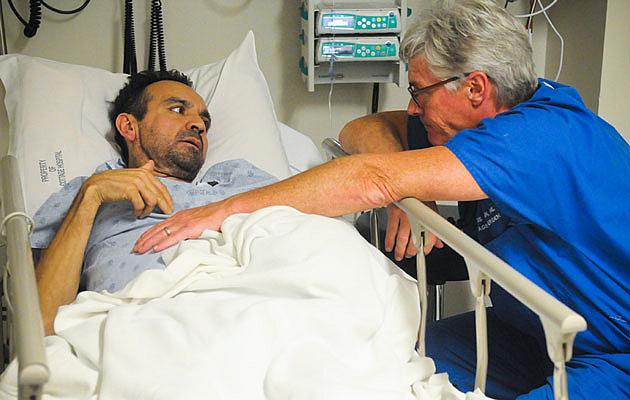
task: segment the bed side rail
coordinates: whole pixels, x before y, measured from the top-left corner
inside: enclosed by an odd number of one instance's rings
[[[3,282],[6,286],[8,282],[7,302],[13,323],[15,346],[18,362],[18,377],[19,391],[18,395],[20,399],[35,399],[41,397],[43,386],[49,379],[49,370],[47,366],[43,342],[43,325],[41,319],[35,278],[33,261],[29,238],[33,220],[26,214],[21,183],[16,159],[12,156],[5,156],[0,163],[2,188],[1,195],[2,212],[1,232],[6,241],[7,249],[7,261]]]
[[[422,250],[426,235],[430,231],[464,257],[469,273],[471,290],[476,299],[475,311],[476,315],[477,363],[475,387],[484,391],[487,371],[487,336],[485,298],[490,294],[490,284],[492,279],[540,317],[545,333],[548,354],[554,365],[554,399],[568,399],[565,364],[572,356],[573,341],[577,333],[586,329],[586,322],[583,318],[529,280],[506,263],[465,234],[417,199],[407,198],[396,203],[409,217],[413,232],[414,242],[419,255],[423,254]],[[425,257],[420,255],[417,259],[418,287],[422,313],[418,336],[418,350],[421,355],[426,354],[425,340],[426,320],[426,276]],[[339,157],[347,155],[337,140],[328,138],[323,141],[322,146],[329,157]]]

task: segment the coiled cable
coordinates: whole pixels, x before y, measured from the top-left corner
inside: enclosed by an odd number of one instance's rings
[[[123,73],[132,74],[137,73],[137,66],[135,40],[133,10],[133,5],[132,0],[125,0],[125,18],[124,41]]]
[[[165,71],[167,69],[165,48],[165,37],[164,33],[162,7],[161,0],[152,0],[151,7],[150,45],[149,51],[148,70],[155,70],[155,62],[156,46],[159,60],[159,67],[161,71]]]
[[[14,0],[8,0],[9,5],[16,18],[25,26],[24,31],[24,35],[29,38],[34,37],[40,27],[42,18],[42,5],[48,9],[54,12],[65,15],[75,14],[83,10],[89,4],[91,0],[85,0],[82,5],[72,10],[62,10],[51,6],[42,0],[29,0],[29,20],[27,21],[20,15],[12,1]]]
[[[42,21],[42,0],[29,0],[29,17],[27,22],[15,8],[12,0],[9,0],[9,7],[11,7],[11,10],[24,26],[24,36],[29,37],[33,37],[37,32]]]
[[[24,35],[29,38],[33,37],[36,34],[41,22],[41,0],[30,0],[29,5],[29,9],[30,13],[29,20],[26,24],[24,30]]]

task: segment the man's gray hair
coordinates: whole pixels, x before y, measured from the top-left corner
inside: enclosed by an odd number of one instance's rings
[[[442,0],[429,9],[422,11],[419,19],[409,26],[401,44],[401,57],[405,63],[418,56],[426,60],[429,69],[436,77],[444,79],[473,71],[482,71],[488,75],[496,87],[496,100],[500,106],[512,107],[528,99],[533,93],[537,84],[530,41],[525,28],[518,20],[491,0]],[[454,90],[457,86],[457,82],[447,84],[448,90]]]

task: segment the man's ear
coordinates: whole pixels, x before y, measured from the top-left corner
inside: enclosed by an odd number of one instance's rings
[[[126,140],[130,142],[134,142],[137,137],[138,127],[136,118],[132,114],[126,113],[120,113],[115,120],[115,124],[118,131]]]
[[[485,101],[490,98],[491,94],[491,86],[490,81],[487,75],[483,72],[477,71],[472,71],[467,77],[467,94],[469,99],[474,107],[479,107]]]

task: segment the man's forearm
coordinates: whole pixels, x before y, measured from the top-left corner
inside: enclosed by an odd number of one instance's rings
[[[77,196],[57,233],[44,253],[36,269],[36,274],[40,306],[46,335],[53,334],[53,321],[59,307],[73,301],[78,290],[80,276],[85,250],[99,204],[82,190]]]
[[[228,214],[236,212],[252,212],[260,208],[280,204],[289,205],[304,212],[332,216],[337,216],[371,208],[381,207],[406,197],[414,197],[423,201],[444,200],[472,200],[486,197],[465,168],[449,150],[441,146],[428,149],[394,154],[369,154],[342,158],[315,168],[276,184],[235,196],[227,201]]]

